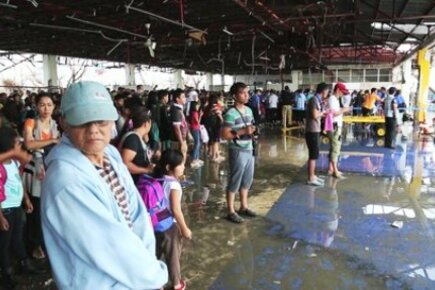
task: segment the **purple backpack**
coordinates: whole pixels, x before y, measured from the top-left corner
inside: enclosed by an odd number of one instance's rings
[[[157,179],[147,175],[141,175],[138,181],[137,187],[147,209],[151,217],[151,219],[155,232],[163,232],[169,229],[174,223],[174,219],[172,214],[169,209],[169,205],[166,200],[162,184],[164,183],[164,179]]]

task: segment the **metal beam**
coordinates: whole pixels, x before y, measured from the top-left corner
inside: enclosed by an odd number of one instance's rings
[[[336,14],[318,15],[312,15],[293,17],[289,17],[284,20],[284,22],[298,21],[302,21],[308,19],[314,19],[333,18],[341,18],[354,17],[358,14],[354,13],[340,13]]]
[[[399,17],[402,15],[409,1],[410,0],[405,0],[403,3],[396,16]]]
[[[384,18],[367,18],[351,19],[345,20],[350,23],[370,22],[395,22],[409,20],[431,19],[435,19],[435,14],[433,15],[414,15],[397,17],[393,19],[389,16],[388,16]]]
[[[364,0],[360,0],[361,2],[370,7],[376,9],[376,13],[374,19],[377,22],[384,22],[377,19],[378,14],[382,14],[383,16],[388,17],[388,21],[392,22],[396,20],[389,15],[381,10],[380,9],[380,0],[378,0],[378,4],[377,7],[373,6],[372,4],[367,2]],[[392,24],[386,24],[389,26],[393,29],[397,30],[397,31],[402,33],[406,35],[409,33],[407,32],[394,26],[393,22]],[[372,36],[375,29],[374,25],[371,34]],[[431,11],[429,10],[428,12],[424,13],[425,16],[427,14]],[[418,40],[420,38],[416,36],[415,36]],[[389,35],[391,34],[391,30],[390,29]]]
[[[149,16],[160,20],[166,22],[179,26],[190,29],[194,31],[202,32],[206,34],[207,34],[207,31],[194,27],[183,22],[181,22],[164,17],[156,14],[149,11],[127,5],[125,5],[126,11],[131,10],[148,15]]]
[[[259,16],[255,14],[252,10],[247,7],[247,1],[237,0],[233,0],[234,4],[235,3],[248,13],[248,15],[253,17],[256,19],[265,26],[276,32],[278,32],[278,30],[271,26],[266,20]]]
[[[376,9],[375,7],[370,5],[372,8],[375,8],[375,13],[373,17],[375,20],[377,17],[379,12],[380,4],[381,0],[378,0],[377,2]],[[371,35],[370,33],[371,37],[372,37],[374,33],[375,29],[374,25],[372,28]],[[363,3],[367,5],[367,3],[365,1],[361,0]]]
[[[413,35],[414,31],[422,24],[423,20],[424,19],[420,19],[420,20],[408,34],[406,34],[404,38],[399,42],[399,46],[395,49],[397,50],[397,49],[408,37],[412,36],[416,38],[417,38],[415,35]],[[429,14],[435,7],[435,2],[433,2],[427,10],[426,10],[424,14]],[[418,38],[420,41],[424,41],[424,37],[423,39],[420,39]],[[429,35],[425,38],[427,38],[431,35]]]

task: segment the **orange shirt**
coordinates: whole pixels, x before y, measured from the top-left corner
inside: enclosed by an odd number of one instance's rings
[[[49,140],[53,138],[52,135],[50,128],[43,130],[41,130],[41,137],[40,141],[44,141]],[[24,127],[25,129],[29,128],[32,132],[34,131],[36,124],[36,120],[31,118],[25,120]]]
[[[377,94],[374,93],[367,96],[366,97],[362,105],[365,108],[369,109],[373,109],[377,100],[381,100]]]

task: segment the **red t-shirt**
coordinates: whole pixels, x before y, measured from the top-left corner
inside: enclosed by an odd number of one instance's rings
[[[194,130],[199,130],[200,128],[199,116],[199,112],[197,111],[193,111],[195,112],[191,112],[190,117],[190,121],[191,129]]]

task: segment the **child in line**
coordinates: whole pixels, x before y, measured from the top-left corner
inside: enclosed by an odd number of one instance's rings
[[[10,254],[12,248],[16,257],[19,261],[21,273],[36,274],[41,273],[31,263],[27,256],[23,238],[23,234],[24,224],[22,204],[24,199],[24,205],[27,213],[33,212],[33,206],[28,196],[24,191],[19,170],[19,162],[10,158],[4,160],[1,164],[6,177],[1,179],[5,183],[1,185],[5,194],[5,200],[1,202],[0,219],[0,270],[1,272],[0,285],[8,289],[14,288],[16,284],[11,275],[13,271]],[[14,129],[7,127],[2,127],[0,130],[0,153],[4,153],[13,149],[17,150],[21,146],[18,135]]]
[[[163,188],[165,196],[170,207],[170,211],[175,220],[174,226],[164,232],[156,232],[157,255],[158,259],[164,257],[168,267],[170,279],[175,290],[186,289],[185,281],[181,277],[181,270],[180,261],[182,250],[182,238],[192,239],[192,233],[185,221],[181,207],[182,193],[182,189],[179,180],[183,175],[185,167],[183,154],[178,150],[165,150],[162,154],[159,164],[155,167],[154,174],[154,178],[164,178]]]

